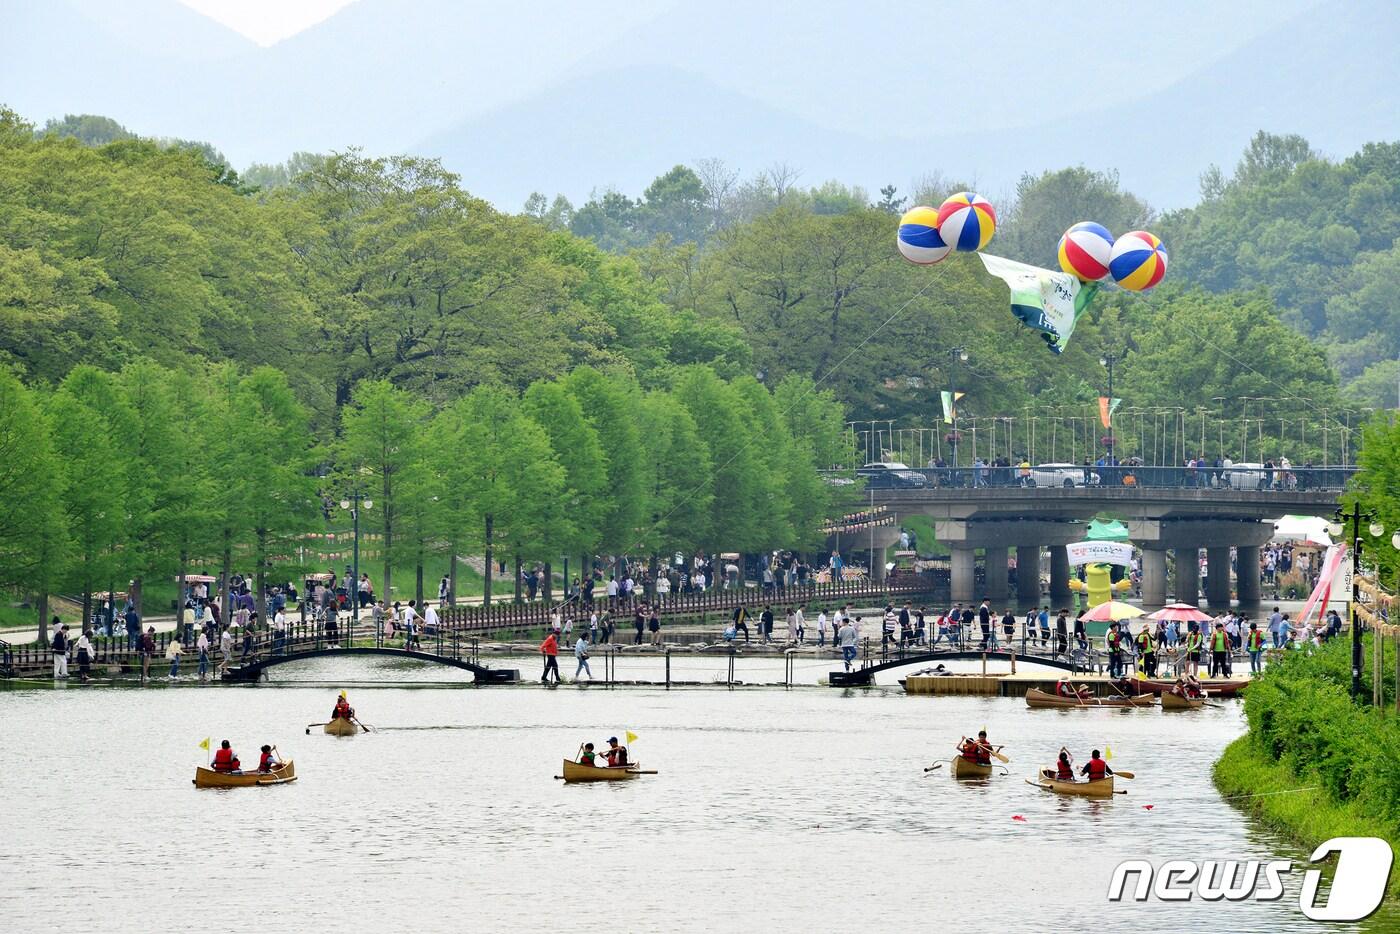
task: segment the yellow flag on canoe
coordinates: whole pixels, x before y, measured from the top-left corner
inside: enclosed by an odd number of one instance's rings
[[[209,750],[211,741],[211,737],[207,737],[199,744],[199,748],[206,750]]]
[[[1110,760],[1114,757],[1110,746],[1105,745],[1105,759]]]
[[[630,731],[626,731],[626,740],[628,744],[632,744],[638,739],[637,735],[629,730]]]

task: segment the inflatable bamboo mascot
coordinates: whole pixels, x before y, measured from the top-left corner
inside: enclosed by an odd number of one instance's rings
[[[1131,582],[1126,578],[1115,583],[1111,578],[1112,565],[1130,566],[1132,549],[1128,542],[1127,528],[1119,521],[1096,519],[1090,522],[1085,542],[1069,545],[1071,567],[1083,566],[1085,580],[1081,581],[1072,576],[1068,584],[1070,590],[1087,596],[1087,605],[1093,608],[1131,590]]]

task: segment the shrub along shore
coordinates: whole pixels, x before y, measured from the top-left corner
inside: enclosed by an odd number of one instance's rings
[[[1400,853],[1400,720],[1393,712],[1395,685],[1393,671],[1385,679],[1387,706],[1377,709],[1350,699],[1350,643],[1343,637],[1313,652],[1290,652],[1252,685],[1244,697],[1250,732],[1230,745],[1212,770],[1215,784],[1229,800],[1309,847],[1336,836],[1382,836]],[[1374,644],[1368,636],[1363,698],[1371,698],[1369,658]],[[1400,873],[1391,873],[1390,893],[1400,893]]]

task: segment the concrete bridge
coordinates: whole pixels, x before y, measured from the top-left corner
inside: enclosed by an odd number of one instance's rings
[[[1197,549],[1206,548],[1208,567],[1206,596],[1211,606],[1229,606],[1232,548],[1236,559],[1238,600],[1245,605],[1260,601],[1260,547],[1274,536],[1273,523],[1285,515],[1332,516],[1349,471],[1315,471],[1331,482],[1311,484],[1308,489],[1239,490],[1226,487],[1170,485],[1156,486],[1101,485],[1042,488],[1015,486],[930,486],[913,489],[870,489],[867,502],[901,516],[920,515],[932,520],[938,541],[951,547],[951,598],[961,603],[986,597],[1001,605],[1009,598],[1009,552],[1016,551],[1017,601],[1024,606],[1039,601],[1043,554],[1049,550],[1050,601],[1058,606],[1070,602],[1067,544],[1083,538],[1086,522],[1099,514],[1125,522],[1131,542],[1142,550],[1142,600],[1147,605],[1164,605],[1168,596],[1167,553],[1174,559],[1174,598],[1195,605],[1202,597]],[[884,572],[884,550],[898,541],[898,522],[859,534],[859,547],[870,547],[877,577]],[[985,570],[985,592],[977,592],[976,572],[979,553]]]

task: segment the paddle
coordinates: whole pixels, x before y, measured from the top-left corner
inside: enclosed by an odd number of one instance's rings
[[[1135,778],[1135,774],[1136,773],[1119,769],[1121,770],[1115,770],[1113,774],[1116,776],[1122,777],[1130,780]]]
[[[308,724],[305,731],[308,736],[312,727],[324,727],[328,723],[311,723],[313,724]]]
[[[941,761],[935,763],[932,765],[923,769],[923,772],[926,773],[936,770],[942,767],[943,763]]]
[[[370,732],[371,728],[367,725],[362,723],[358,718],[352,716],[351,718],[360,728],[366,732]]]

